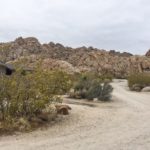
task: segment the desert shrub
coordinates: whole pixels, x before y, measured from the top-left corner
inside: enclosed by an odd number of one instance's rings
[[[113,90],[112,86],[108,83],[104,83],[102,86],[101,91],[98,95],[98,100],[105,101],[107,101],[111,99],[111,94]]]
[[[2,44],[4,45],[0,45],[0,59],[2,62],[6,62],[7,58],[8,60],[10,46],[9,44]]]
[[[86,90],[89,88],[91,80],[90,79],[88,76],[83,76],[85,75],[81,76],[81,78],[79,79],[80,80],[75,83],[75,88],[74,86],[75,91],[77,91],[81,90],[79,91]]]
[[[97,97],[101,94],[102,90],[102,86],[100,81],[96,80],[92,82],[88,90],[87,89],[87,94],[86,95],[87,99],[92,100],[95,98],[99,98]]]
[[[128,78],[128,85],[130,88],[131,89],[135,90],[132,88],[136,85],[140,87],[141,89],[145,87],[146,86],[150,86],[150,74],[146,73],[140,73],[138,74],[131,74]]]
[[[40,112],[47,106],[52,103],[55,103],[62,100],[56,95],[58,95],[64,94],[70,89],[71,85],[71,81],[69,75],[63,72],[59,71],[43,71],[39,69],[38,69],[31,73],[22,74],[22,70],[20,69],[19,69],[11,76],[0,75],[0,122],[14,122],[14,120],[21,118],[28,118],[32,116],[35,116]]]
[[[51,89],[51,93],[55,95],[61,95],[67,93],[70,89],[72,85],[71,77],[72,76],[64,72],[60,71],[52,71],[51,73],[51,77],[52,77],[50,81],[51,81],[51,84],[48,85],[52,85]]]
[[[113,89],[112,86],[108,83],[110,82],[105,82],[105,80],[104,80],[98,76],[91,74],[87,74],[89,75],[83,74],[85,75],[81,75],[81,77],[79,79],[75,84],[73,88],[74,90],[70,92],[70,97],[74,98],[83,99],[94,100],[92,99],[97,98],[98,100],[105,101],[109,101],[111,97],[111,93]]]
[[[111,93],[113,89],[111,85],[107,83],[103,83],[103,84],[97,81],[95,83],[94,81],[91,85],[91,86],[87,92],[86,98],[90,100],[94,100],[92,99],[96,98],[101,101],[109,101],[111,98]]]
[[[110,73],[105,73],[107,74],[99,75],[99,78],[103,81],[107,81],[111,82],[113,80],[114,76]]]

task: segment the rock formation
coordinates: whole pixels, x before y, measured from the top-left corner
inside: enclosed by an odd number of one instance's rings
[[[123,78],[127,76],[130,72],[136,73],[141,72],[150,72],[150,57],[145,57],[150,55],[148,51],[147,56],[135,56],[131,54],[126,52],[122,53],[114,51],[115,50],[108,51],[91,47],[84,47],[76,48],[66,47],[61,44],[51,42],[47,44],[40,44],[40,43],[37,39],[32,37],[28,38],[24,38],[20,37],[15,40],[16,41],[5,43],[0,43],[0,60],[4,61],[5,62],[14,62],[22,59],[27,58],[27,62],[28,66],[34,66],[37,62],[41,61],[42,67],[45,69],[59,69],[70,73],[79,72],[83,72],[88,71],[97,72],[100,74],[111,74],[119,78]]]
[[[150,48],[146,54],[147,57],[150,57]]]
[[[111,55],[115,55],[123,57],[127,57],[134,56],[132,54],[127,52],[122,52],[124,53],[117,52],[114,50],[110,50],[109,53]]]
[[[42,63],[42,68],[46,70],[52,70],[56,69],[57,70],[61,70],[67,73],[71,74],[80,72],[78,68],[75,67],[71,64],[67,62],[62,60],[58,60],[49,58],[45,59],[44,59]]]

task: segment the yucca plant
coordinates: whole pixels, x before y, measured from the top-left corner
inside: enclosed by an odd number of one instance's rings
[[[91,76],[91,74],[86,76],[87,75],[81,76],[81,77],[76,83],[74,87],[74,93],[72,93],[71,92],[70,97],[79,99],[80,98],[85,99],[92,100],[96,98],[99,100],[104,101],[109,101],[111,97],[111,94],[113,89],[111,85],[110,86],[109,82],[105,82],[95,75],[96,76]]]
[[[93,99],[98,97],[98,94],[99,96],[102,90],[102,86],[100,82],[96,80],[94,81],[93,81],[88,91],[87,90],[87,95],[86,96],[88,100],[93,100]]]
[[[98,100],[103,101],[109,101],[111,98],[111,94],[113,90],[113,88],[110,84],[106,83],[104,83],[101,88],[101,90],[98,95]]]

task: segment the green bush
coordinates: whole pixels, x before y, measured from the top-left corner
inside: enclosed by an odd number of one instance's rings
[[[6,61],[8,58],[10,53],[9,48],[10,50],[10,45],[8,44],[2,44],[4,45],[0,45],[0,59],[2,62],[6,62]]]
[[[144,88],[146,86],[150,86],[150,74],[146,73],[141,73],[137,74],[131,74],[128,78],[128,85],[132,90],[132,88],[134,85],[138,85],[142,88]]]
[[[85,75],[81,75],[81,76],[77,82],[75,84],[73,88],[75,90],[72,92],[70,92],[70,97],[73,98],[83,99],[94,100],[92,99],[97,98],[98,100],[105,101],[109,101],[111,97],[111,93],[113,89],[111,85],[110,86],[109,82],[104,82],[106,81],[102,79],[98,76],[91,74],[83,74]]]
[[[43,71],[39,69],[34,70],[34,72],[30,73],[22,74],[22,70],[18,69],[20,70],[17,71],[11,76],[0,75],[0,122],[8,122],[13,121],[20,118],[28,118],[32,116],[35,116],[40,112],[47,106],[52,103],[58,102],[58,98],[56,98],[56,95],[60,95],[64,94],[70,89],[71,85],[71,81],[69,75],[63,72],[59,71]]]
[[[108,74],[99,75],[99,78],[104,81],[108,81],[111,82],[112,81],[114,76],[112,74],[106,73]]]
[[[104,83],[102,86],[101,91],[98,95],[98,100],[105,101],[107,101],[111,99],[111,94],[113,90],[113,89],[111,85],[107,83]]]
[[[92,100],[95,98],[99,98],[97,97],[101,94],[102,90],[102,86],[100,81],[96,80],[94,81],[93,81],[89,87],[88,91],[87,89],[87,94],[86,95],[87,99]]]

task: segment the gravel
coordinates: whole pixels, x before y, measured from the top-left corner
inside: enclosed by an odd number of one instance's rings
[[[80,104],[74,104],[73,101],[70,105],[72,108],[71,114],[69,116],[63,117],[63,119],[56,123],[50,124],[48,128],[40,129],[36,131],[29,133],[19,134],[11,136],[6,136],[0,137],[0,150],[64,150],[114,150],[149,150],[150,148],[150,93],[142,93],[132,92],[128,89],[126,80],[114,80],[112,86],[114,87],[113,98],[112,102],[106,103],[99,103],[93,102],[94,108],[84,104],[86,103],[85,101],[83,106],[81,100]]]

